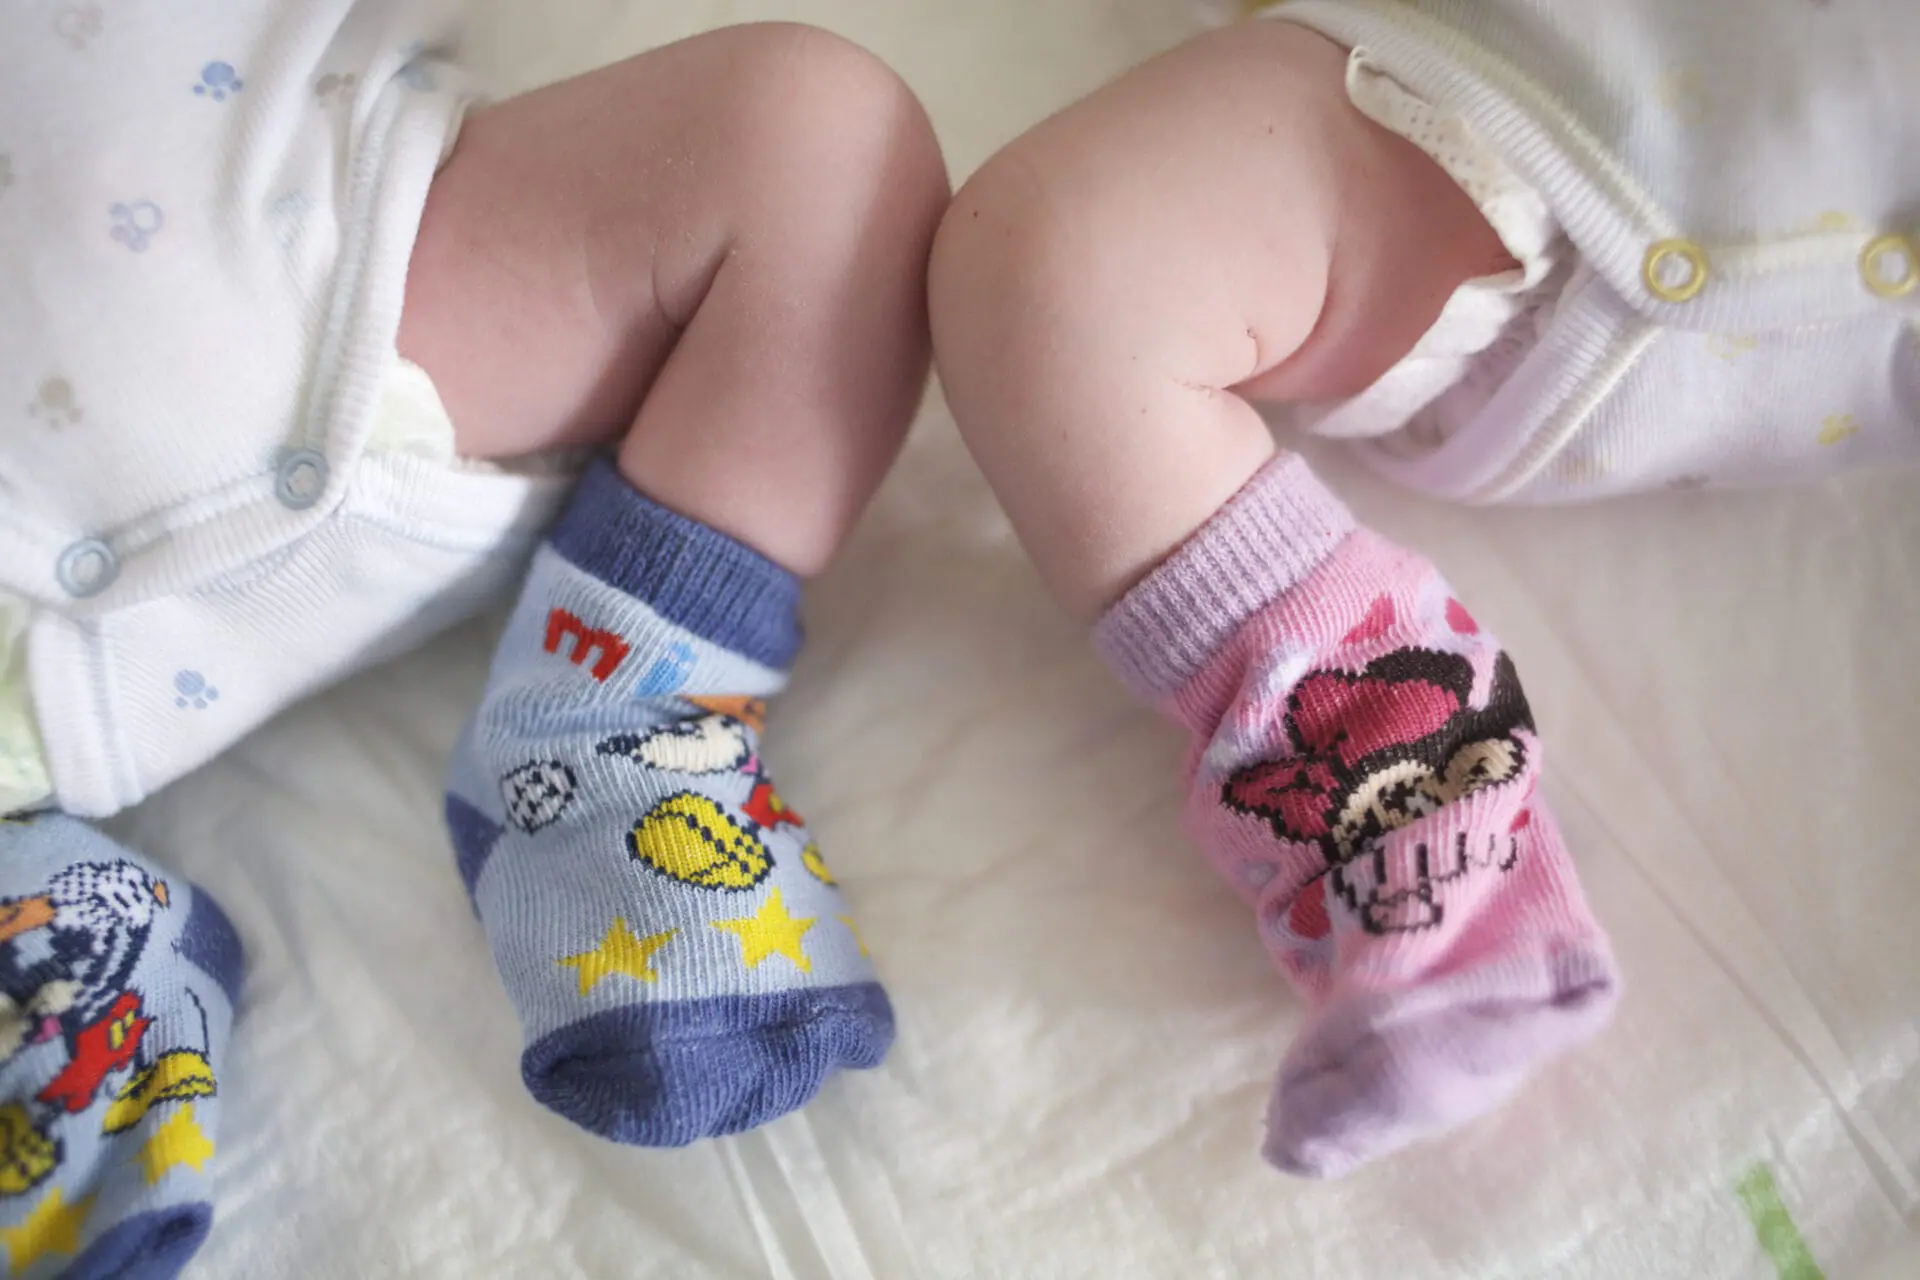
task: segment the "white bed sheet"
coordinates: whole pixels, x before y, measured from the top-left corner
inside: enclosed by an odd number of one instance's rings
[[[902,1018],[899,1044],[884,1069],[838,1081],[806,1112],[739,1139],[672,1153],[629,1151],[587,1137],[538,1109],[519,1087],[515,1024],[455,875],[438,818],[440,763],[482,679],[492,625],[475,625],[306,705],[120,823],[123,833],[213,890],[240,924],[251,958],[242,1018],[222,1085],[218,1227],[196,1270],[203,1277],[1021,1277],[1150,1276],[1765,1277],[1815,1274],[1771,1262],[1735,1186],[1764,1166],[1810,1255],[1829,1277],[1920,1275],[1914,1230],[1920,1194],[1920,795],[1920,480],[1887,476],[1775,495],[1665,497],[1572,511],[1460,512],[1402,496],[1328,457],[1324,469],[1370,520],[1433,556],[1517,655],[1553,751],[1547,783],[1632,983],[1614,1028],[1487,1122],[1331,1186],[1284,1180],[1255,1154],[1271,1070],[1302,1014],[1256,943],[1247,914],[1186,847],[1177,827],[1179,738],[1120,694],[1044,596],[936,400],[844,560],[808,599],[812,643],[771,729],[770,754],[834,859]],[[819,0],[785,4],[487,0],[480,48],[510,88],[548,80],[708,26],[762,17],[806,18],[858,38],[900,67],[929,103],[958,176],[1033,120],[1184,32],[1179,0]]]

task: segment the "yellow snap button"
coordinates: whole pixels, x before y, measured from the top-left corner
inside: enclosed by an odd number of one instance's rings
[[[1873,239],[1863,249],[1859,260],[1862,277],[1868,288],[1878,296],[1891,299],[1904,296],[1920,285],[1920,262],[1916,261],[1916,248],[1907,237],[1897,234],[1886,234]]]
[[[1691,241],[1682,239],[1667,239],[1649,246],[1643,265],[1643,279],[1649,291],[1660,300],[1676,303],[1688,301],[1697,295],[1705,285],[1708,274],[1708,264],[1703,250]]]

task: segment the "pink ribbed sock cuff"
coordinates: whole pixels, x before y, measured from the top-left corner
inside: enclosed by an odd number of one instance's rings
[[[1096,650],[1129,688],[1141,698],[1158,703],[1187,684],[1245,622],[1308,576],[1356,526],[1350,511],[1317,479],[1299,455],[1282,454],[1264,467],[1178,550],[1117,602],[1098,622],[1093,633]]]

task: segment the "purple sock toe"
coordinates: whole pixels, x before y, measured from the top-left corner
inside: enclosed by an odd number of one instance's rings
[[[1284,1172],[1315,1178],[1337,1177],[1365,1162],[1484,1114],[1514,1095],[1535,1067],[1591,1036],[1608,1019],[1620,985],[1611,959],[1603,953],[1580,951],[1558,955],[1547,965],[1503,964],[1402,993],[1337,1002],[1305,1030],[1282,1066],[1270,1110],[1265,1157]]]

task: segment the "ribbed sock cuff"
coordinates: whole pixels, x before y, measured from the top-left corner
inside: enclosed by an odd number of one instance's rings
[[[1297,455],[1283,454],[1264,467],[1178,550],[1117,602],[1097,623],[1093,635],[1096,649],[1124,683],[1140,697],[1156,702],[1184,687],[1247,620],[1307,577],[1356,526],[1351,514]]]
[[[588,469],[550,537],[550,546],[572,564],[649,605],[663,617],[706,640],[772,668],[786,669],[797,653],[803,638],[797,614],[800,585],[795,575],[735,539],[663,507],[637,492],[607,459],[599,459]]]

